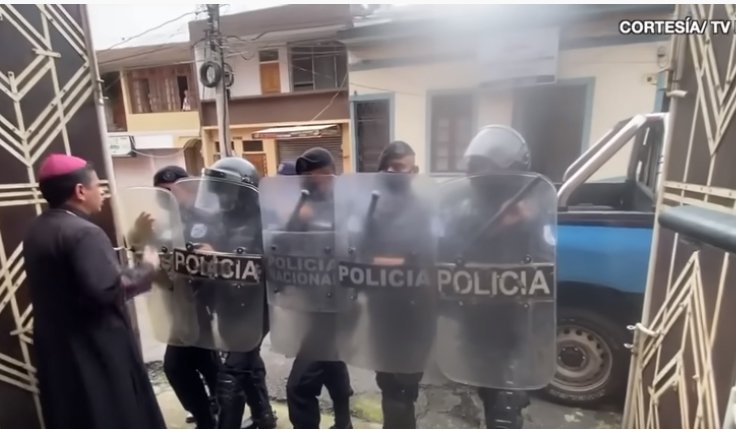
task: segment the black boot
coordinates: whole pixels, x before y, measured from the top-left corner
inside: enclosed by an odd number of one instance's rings
[[[277,426],[277,419],[270,404],[270,400],[265,378],[265,371],[262,375],[260,370],[252,372],[248,378],[244,383],[244,387],[246,394],[246,400],[251,412],[251,418],[254,424],[247,429],[275,429]]]
[[[398,400],[387,398],[384,395],[382,402],[383,420],[384,419],[383,429],[416,429],[416,422],[414,402],[407,400]]]
[[[353,429],[351,420],[350,407],[350,402],[349,397],[337,399],[333,398],[333,403],[334,417],[335,423],[330,429]]]
[[[229,374],[222,372],[219,376],[217,392],[219,409],[218,429],[241,429],[241,425],[246,401],[245,394],[242,389],[236,378]]]
[[[484,409],[486,425],[486,429],[522,429],[524,424],[522,410],[529,405],[529,398],[525,391],[496,391],[489,389],[480,389],[479,393],[484,405]]]

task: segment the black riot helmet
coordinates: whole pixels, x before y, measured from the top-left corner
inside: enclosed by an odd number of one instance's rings
[[[210,167],[204,170],[204,178],[207,179],[207,184],[209,193],[216,195],[219,201],[219,206],[222,211],[231,211],[243,206],[257,204],[257,201],[252,201],[255,194],[252,190],[257,189],[260,180],[260,176],[256,168],[252,163],[245,159],[237,157],[227,157],[219,160]]]
[[[507,126],[499,125],[489,125],[482,128],[472,139],[465,152],[466,170],[469,175],[480,175],[485,173],[505,171],[529,171],[531,166],[530,152],[525,139],[515,130]]]

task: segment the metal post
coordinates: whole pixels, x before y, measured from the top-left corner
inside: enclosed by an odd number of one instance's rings
[[[227,157],[232,156],[232,152],[230,143],[229,114],[227,90],[227,80],[225,74],[225,56],[224,41],[220,32],[220,4],[207,5],[207,9],[209,16],[209,38],[212,55],[212,60],[219,62],[222,73],[219,83],[216,88],[216,94],[215,98],[218,123],[218,130],[220,149],[222,155]]]
[[[105,112],[102,82],[100,75],[95,51],[93,47],[87,5],[81,5],[81,23],[84,33],[84,37],[88,59],[89,73],[91,74],[92,96],[97,114],[97,126],[101,136],[103,158],[111,197],[109,202],[111,209],[116,240],[119,246],[124,246],[125,226],[122,220],[121,206],[119,202],[112,159],[107,142],[107,125],[105,117]],[[143,361],[142,348],[142,343],[134,300],[128,300],[126,305],[130,318],[134,335],[137,341],[139,356]],[[127,260],[120,259],[122,266],[127,266]],[[118,257],[121,258],[121,252],[116,252]]]

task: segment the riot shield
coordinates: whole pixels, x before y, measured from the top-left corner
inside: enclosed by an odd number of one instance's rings
[[[433,180],[426,176],[397,173],[361,173],[338,177],[335,188],[336,250],[339,284],[350,293],[350,306],[347,311],[338,313],[340,330],[339,343],[341,357],[350,364],[370,370],[395,373],[417,373],[424,369],[435,334],[437,291],[433,272],[436,248],[436,232],[433,227],[435,207],[432,197],[436,188]]]
[[[265,290],[262,273],[262,241],[257,189],[249,185],[207,177],[179,180],[172,189],[180,203],[183,227],[183,233],[180,241],[174,243],[172,263],[172,271],[175,282],[193,293],[200,329],[199,338],[194,346],[223,351],[246,352],[256,347],[261,341],[265,333]]]
[[[450,182],[440,187],[442,232],[438,248],[437,280],[440,299],[435,358],[440,371],[452,381],[475,386],[511,390],[540,388],[548,384],[555,372],[556,311],[555,258],[557,205],[555,187],[542,176],[529,173],[505,173],[466,178]]]
[[[119,193],[122,221],[127,245],[133,252],[135,258],[139,258],[144,247],[150,246],[159,250],[161,265],[154,278],[153,287],[145,296],[154,336],[159,341],[173,345],[183,346],[197,343],[199,332],[194,303],[194,298],[190,289],[177,284],[170,276],[171,265],[175,243],[181,242],[183,229],[178,205],[173,195],[165,189],[150,187],[133,187],[124,189]]]
[[[267,288],[270,307],[271,337],[273,349],[287,356],[299,356],[307,359],[325,361],[338,359],[335,344],[337,323],[336,314],[347,306],[348,293],[336,286],[336,265],[333,252],[334,246],[334,209],[333,188],[334,176],[278,176],[265,178],[260,184],[266,265]]]

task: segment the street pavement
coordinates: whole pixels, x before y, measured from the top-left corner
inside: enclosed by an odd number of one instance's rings
[[[481,420],[482,416],[480,404],[474,391],[460,387],[423,387],[417,404],[418,426],[423,429],[477,429],[482,428]],[[554,404],[532,397],[532,405],[526,409],[524,429],[620,429],[620,413],[613,411],[597,411],[572,408]],[[374,381],[374,373],[351,367],[351,378],[355,395],[352,401],[355,429],[381,429],[380,395]],[[286,396],[285,387],[292,361],[272,351],[267,337],[262,349],[262,355],[267,365],[269,392],[279,419],[279,428],[290,428],[287,410],[285,404]],[[185,414],[162,374],[160,361],[155,361],[148,364],[161,406],[166,418],[169,429],[193,429],[193,425],[185,425]],[[328,429],[332,423],[332,419],[329,415],[330,404],[329,397],[323,392],[321,403],[324,411],[321,425]]]
[[[430,387],[423,386],[417,405],[418,427],[422,429],[482,429],[482,411],[477,395],[473,390],[457,386]],[[620,413],[616,411],[600,410],[586,410],[557,405],[533,397],[531,405],[525,411],[525,429],[620,429]],[[185,413],[162,374],[161,365],[165,346],[152,337],[145,301],[141,300],[136,303],[143,353],[169,429],[194,429],[193,425],[185,425]],[[355,395],[352,399],[355,429],[380,429],[382,420],[379,393],[372,372],[351,367],[351,380]],[[285,402],[286,394],[285,388],[292,361],[272,351],[268,336],[262,347],[262,356],[267,366],[269,392],[279,419],[279,429],[290,428]],[[324,391],[320,402],[325,412],[321,426],[328,429],[332,423],[329,398]]]

